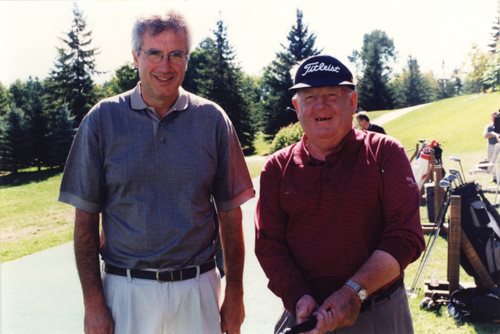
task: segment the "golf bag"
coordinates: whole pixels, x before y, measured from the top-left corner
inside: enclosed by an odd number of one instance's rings
[[[414,177],[420,190],[422,191],[424,184],[430,176],[432,163],[441,165],[442,148],[441,150],[440,145],[437,141],[433,140],[431,144],[423,143],[421,147],[416,153],[415,157],[411,162],[411,166]],[[435,162],[434,160],[431,164],[431,153],[434,153]]]
[[[457,323],[461,324],[465,322],[475,322],[500,323],[500,288],[487,289],[473,288],[469,288],[465,289],[460,289],[455,291],[451,294],[447,308],[449,313]]]
[[[480,188],[476,183],[472,182],[463,185],[452,190],[452,195],[461,195],[461,221],[462,229],[464,233],[470,241],[479,258],[491,277],[496,286],[500,286],[500,216],[497,211],[486,198]],[[475,278],[476,284],[480,286],[478,276],[470,262],[463,252],[461,252],[460,259],[460,264],[469,275]]]

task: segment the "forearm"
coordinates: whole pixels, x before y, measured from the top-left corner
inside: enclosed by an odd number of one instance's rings
[[[317,329],[326,330],[333,330],[344,327],[351,326],[358,318],[361,306],[361,301],[352,288],[344,286],[334,292],[326,299],[319,309],[317,318],[318,320]],[[384,251],[376,250],[360,268],[350,279],[357,283],[367,290],[368,296],[380,288],[397,278],[400,273],[400,266],[396,259]]]
[[[77,268],[82,288],[83,296],[85,305],[96,304],[104,304],[104,298],[103,294],[99,263],[99,214],[95,214],[76,209],[75,218],[74,241],[74,247],[76,263]]]
[[[242,227],[242,213],[240,208],[229,211],[223,211],[219,212],[220,224],[220,233],[224,259],[224,264],[226,276],[226,285],[224,299],[220,312],[221,314],[221,328],[223,332],[239,334],[241,325],[245,317],[243,297],[243,278],[244,256],[245,251]]]
[[[220,224],[220,233],[221,241],[224,257],[224,263],[226,278],[226,286],[243,289],[243,273],[245,253],[244,240],[242,226],[242,213],[240,208],[229,211],[223,211],[219,212]]]
[[[112,316],[106,305],[103,291],[99,265],[99,215],[76,209],[74,237],[74,243],[76,264],[79,275],[82,288],[85,309],[84,326],[84,330],[86,334],[112,334],[114,326]]]
[[[371,294],[398,277],[401,273],[401,269],[399,264],[395,258],[387,252],[376,250],[369,258],[351,278],[351,279],[359,284],[366,289],[369,295]]]
[[[498,136],[498,134],[497,133],[492,131],[493,132],[488,132],[484,134],[484,138],[488,139],[491,138],[497,138]]]

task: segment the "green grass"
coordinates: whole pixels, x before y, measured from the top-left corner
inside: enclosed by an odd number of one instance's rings
[[[483,127],[491,120],[490,113],[500,108],[500,94],[496,93],[478,95],[467,95],[439,101],[423,107],[385,124],[384,127],[388,133],[396,138],[407,148],[413,148],[419,139],[437,140],[443,148],[446,155],[464,155],[486,150],[486,141],[482,136]]]
[[[0,191],[0,242],[0,262],[4,262],[67,242],[71,240],[72,234],[73,210],[66,205],[57,202],[58,190],[61,179],[61,173],[56,171],[24,171],[15,175],[5,175],[0,177],[1,182]]]
[[[255,137],[254,144],[256,155],[263,156],[268,155],[270,152],[270,145],[271,144],[266,141],[265,136],[262,132],[258,132]]]

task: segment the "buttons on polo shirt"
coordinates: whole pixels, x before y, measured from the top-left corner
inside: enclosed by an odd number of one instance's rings
[[[166,143],[167,141],[168,140],[164,137],[161,137],[160,140],[161,143]]]

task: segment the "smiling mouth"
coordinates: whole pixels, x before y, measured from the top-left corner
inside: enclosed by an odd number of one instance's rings
[[[155,75],[154,77],[161,82],[167,82],[171,80],[173,78],[170,76],[165,76]]]
[[[321,122],[330,120],[333,118],[329,117],[323,117],[321,118],[315,118],[315,121]]]

